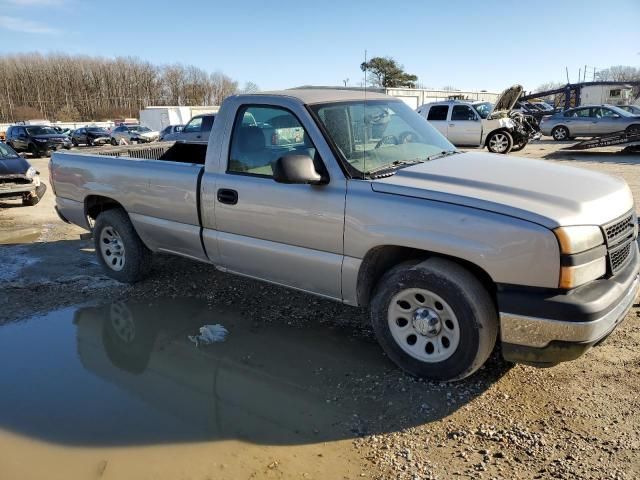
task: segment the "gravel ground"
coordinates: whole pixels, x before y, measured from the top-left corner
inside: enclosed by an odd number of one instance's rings
[[[604,343],[577,360],[547,370],[504,364],[497,351],[481,372],[462,382],[451,384],[416,381],[391,366],[340,383],[340,395],[327,401],[342,401],[348,398],[386,403],[388,407],[376,415],[362,416],[344,454],[334,466],[334,473],[341,472],[343,478],[359,478],[347,466],[358,464],[359,477],[385,479],[470,478],[549,478],[640,479],[640,356],[639,305],[635,305],[620,328]],[[33,208],[13,208],[6,202],[0,212],[0,241],[8,244],[0,246],[0,325],[66,305],[122,299],[201,298],[214,307],[230,306],[262,323],[276,322],[298,328],[317,323],[341,325],[365,342],[374,342],[367,320],[367,312],[284,289],[217,272],[213,267],[173,257],[157,256],[150,278],[134,286],[123,286],[104,277],[93,258],[91,242],[77,239],[80,230],[60,222],[52,210],[53,196],[50,190],[42,203]],[[622,177],[631,185],[635,197],[640,199],[640,155],[620,154],[614,149],[583,153],[559,151],[562,144],[545,140],[528,146],[520,155],[591,168]],[[47,161],[42,159],[33,162],[47,180]],[[282,473],[272,478],[307,478],[298,473]]]

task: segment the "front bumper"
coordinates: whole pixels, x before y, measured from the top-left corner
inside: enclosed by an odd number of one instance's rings
[[[504,358],[511,361],[539,366],[552,366],[561,362],[575,359],[607,337],[623,320],[635,301],[640,287],[640,257],[636,243],[633,257],[627,266],[614,277],[595,281],[567,293],[556,294],[530,292],[520,289],[505,289],[498,292],[498,301],[500,308],[500,331]]]

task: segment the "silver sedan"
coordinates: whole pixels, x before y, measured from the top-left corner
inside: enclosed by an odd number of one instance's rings
[[[556,113],[552,116],[543,118],[540,125],[542,135],[552,136],[555,140],[560,141],[582,136],[593,137],[623,131],[640,132],[640,117],[615,106],[609,105],[602,105],[598,106],[583,106]]]

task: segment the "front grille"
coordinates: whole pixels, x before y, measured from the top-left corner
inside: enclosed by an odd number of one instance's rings
[[[623,239],[627,236],[632,234],[634,229],[634,215],[631,213],[604,227],[606,237],[607,245],[613,245],[617,243],[617,240]]]
[[[634,213],[630,212],[608,224],[603,226],[608,252],[607,256],[609,271],[610,275],[614,275],[626,266],[631,256],[632,248],[632,242],[635,241],[635,224],[637,221]]]
[[[28,179],[25,177],[12,177],[8,178],[0,179],[0,185],[5,185],[7,184],[12,185],[16,184],[20,185],[24,184],[28,184],[32,183],[32,180]]]
[[[609,255],[609,259],[611,269],[614,274],[616,273],[626,265],[627,261],[630,257],[631,249],[631,241],[618,247],[614,250],[610,250]]]

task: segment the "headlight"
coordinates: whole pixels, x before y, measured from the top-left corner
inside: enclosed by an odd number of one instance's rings
[[[602,244],[604,240],[600,228],[596,226],[572,226],[568,227],[561,227],[554,230],[556,236],[560,245],[561,253],[566,254],[572,254],[582,252],[590,249]]]
[[[596,226],[573,226],[569,227],[561,227],[553,230],[560,246],[561,256],[561,265],[559,283],[559,288],[566,289],[572,289],[596,279],[606,274],[607,269],[606,260],[606,248],[603,244],[604,240],[600,228]]]
[[[25,176],[29,179],[33,179],[37,174],[36,170],[32,167],[29,167],[25,174]]]
[[[33,140],[37,141],[35,142],[45,143],[49,140],[45,139],[39,139],[37,138]]]

